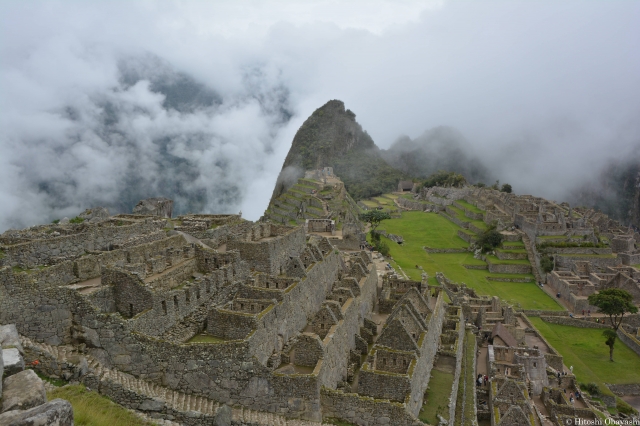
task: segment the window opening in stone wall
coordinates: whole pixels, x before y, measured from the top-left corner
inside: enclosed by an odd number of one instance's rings
[[[199,287],[196,287],[196,299],[200,299],[200,291]]]
[[[533,364],[534,369],[536,366],[537,368],[537,364],[535,361]]]
[[[176,296],[174,296],[174,306],[177,311],[178,308],[178,297]]]
[[[162,301],[161,303],[164,315],[167,315],[167,310],[166,301]]]
[[[129,304],[129,316],[132,317],[133,317],[133,304]]]
[[[185,293],[186,299],[186,303],[189,304],[190,302],[190,292],[188,289]]]
[[[207,281],[206,288],[206,292],[209,293],[210,293],[211,289],[211,285],[210,281]]]

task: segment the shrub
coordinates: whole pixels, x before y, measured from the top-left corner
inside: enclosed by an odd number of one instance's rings
[[[82,223],[86,219],[81,218],[77,216],[69,220],[69,223],[78,224]]]
[[[51,222],[53,224],[58,224],[60,221],[60,219],[56,219]]]
[[[593,383],[584,384],[580,384],[581,388],[587,392],[592,396],[596,396],[600,394],[599,386],[595,383],[591,382]]]
[[[384,256],[388,256],[390,252],[389,246],[386,242],[382,241],[381,236],[377,231],[370,231],[371,243],[376,251],[380,252]]]
[[[630,405],[623,400],[619,398],[617,398],[616,409],[617,407],[618,412],[622,413],[626,415],[632,415],[637,413],[637,411]]]
[[[492,224],[481,234],[479,236],[476,245],[481,249],[484,254],[498,247],[502,243],[503,239],[503,235],[499,233],[496,229],[496,225]]]
[[[437,186],[448,187],[463,187],[467,182],[464,176],[460,174],[453,172],[449,172],[441,170],[431,175],[422,183],[422,187],[433,187]]]
[[[512,192],[512,186],[510,184],[506,183],[504,184],[503,184],[501,188],[501,192],[510,193]]]
[[[553,258],[550,257],[545,255],[541,257],[540,261],[540,265],[542,269],[545,273],[549,273],[553,270],[554,266]]]

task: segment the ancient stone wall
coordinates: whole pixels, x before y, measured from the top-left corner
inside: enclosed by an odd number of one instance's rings
[[[640,253],[619,253],[618,256],[620,258],[623,265],[633,265],[640,264]]]
[[[165,271],[158,275],[149,277],[145,280],[146,284],[157,291],[166,291],[182,284],[187,280],[189,280],[198,269],[196,259],[188,259],[170,269]]]
[[[376,399],[381,399],[404,403],[411,391],[411,378],[409,374],[399,373],[395,373],[387,371],[382,371],[378,369],[373,369],[370,363],[364,363],[361,368],[359,375],[358,386],[358,391],[360,394],[372,397]],[[417,361],[413,360],[408,369],[413,370]]]
[[[253,241],[243,241],[235,240],[227,243],[227,250],[238,250],[243,258],[247,260],[251,270],[259,271],[274,275],[281,275],[282,269],[289,258],[299,256],[302,250],[304,250],[306,241],[304,229],[302,227],[292,228],[279,228],[274,225],[270,225],[271,229],[270,235],[266,236],[263,240]]]
[[[338,382],[346,377],[349,358],[349,351],[356,348],[355,336],[374,307],[377,288],[377,274],[375,265],[371,264],[368,275],[359,281],[360,295],[342,307],[343,319],[339,321],[337,325],[333,327],[323,341],[325,348],[323,367],[320,371],[319,380],[322,386],[335,388]]]
[[[550,253],[565,254],[584,254],[588,255],[599,254],[612,254],[611,248],[582,247],[548,247],[544,249]]]
[[[282,345],[297,333],[306,327],[308,319],[312,317],[320,308],[326,297],[331,291],[333,283],[337,278],[340,262],[339,255],[332,253],[325,257],[323,261],[315,263],[307,272],[306,276],[301,281],[287,289],[283,298],[269,311],[264,314],[260,319],[255,333],[250,336],[250,351],[261,363],[266,364],[268,358],[277,350],[282,349]]]
[[[638,337],[634,336],[626,331],[621,327],[617,331],[618,338],[626,344],[633,351],[640,356],[640,340]]]
[[[497,264],[488,262],[488,268],[489,272],[493,273],[512,274],[527,274],[531,273],[531,266],[528,264]]]
[[[68,257],[78,257],[88,251],[101,250],[107,250],[110,246],[118,245],[134,237],[160,230],[164,227],[164,221],[153,221],[149,220],[128,225],[118,226],[92,227],[87,232],[44,240],[35,240],[25,243],[4,247],[5,257],[2,262],[7,265],[19,265],[30,267],[55,263],[57,259]]]
[[[341,419],[360,426],[386,426],[390,425],[399,426],[416,426],[425,425],[421,421],[405,409],[404,404],[384,401],[364,396],[354,393],[345,393],[341,391],[334,390],[323,387],[321,390],[321,403],[324,416]]]
[[[420,353],[412,376],[410,397],[407,403],[407,410],[417,416],[422,405],[424,393],[428,385],[431,373],[438,347],[438,343],[446,310],[444,303],[443,292],[439,292],[436,301],[435,308],[429,319],[427,331],[422,342],[417,342],[420,346]]]
[[[603,269],[608,266],[617,266],[622,264],[621,259],[618,257],[609,258],[611,257],[598,257],[583,255],[574,255],[570,256],[566,255],[555,255],[556,262],[556,266],[562,268],[571,268],[572,264],[577,261],[589,261],[593,265]]]

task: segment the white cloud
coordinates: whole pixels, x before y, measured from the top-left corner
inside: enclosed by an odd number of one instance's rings
[[[501,177],[517,189],[557,197],[571,184],[592,175],[602,158],[625,156],[639,143],[640,83],[640,4],[636,2],[548,2],[335,1],[123,1],[109,2],[13,0],[0,3],[0,230],[74,214],[99,202],[124,210],[134,197],[175,194],[179,209],[197,208],[212,212],[242,210],[245,216],[256,220],[263,212],[294,133],[312,111],[330,99],[343,99],[381,148],[386,147],[400,134],[415,136],[440,124],[458,128]],[[177,81],[186,74],[209,90],[216,102],[177,112],[166,108],[167,99],[154,88],[154,81]],[[132,85],[123,80],[123,66],[138,71],[138,81]]]

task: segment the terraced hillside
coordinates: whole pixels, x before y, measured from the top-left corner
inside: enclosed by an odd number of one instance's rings
[[[336,228],[339,229],[344,222],[356,222],[360,209],[356,203],[349,195],[345,189],[344,185],[338,178],[332,178],[325,183],[311,179],[298,179],[297,183],[273,200],[265,211],[264,218],[273,222],[292,225],[303,224],[306,219],[331,219],[336,221]]]
[[[481,294],[498,296],[502,299],[524,309],[562,310],[561,306],[537,286],[521,235],[517,233],[505,233],[505,240],[493,255],[486,256],[484,260],[475,258],[469,246],[487,226],[481,219],[484,211],[464,201],[457,201],[440,213],[416,211],[402,211],[398,216],[383,222],[379,229],[401,236],[405,239],[402,245],[386,240],[391,249],[392,264],[412,279],[419,279],[424,270],[428,273],[432,284],[436,284],[435,277],[436,272],[442,272],[453,281],[462,282],[475,289]],[[389,198],[397,194],[385,194],[382,198]],[[366,203],[377,203],[376,199],[369,199]]]

